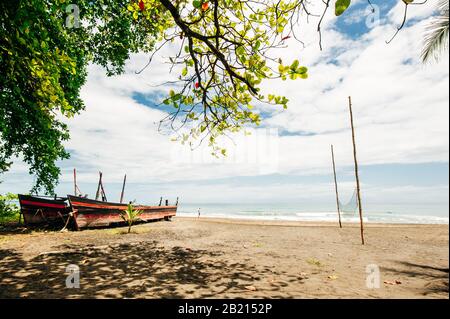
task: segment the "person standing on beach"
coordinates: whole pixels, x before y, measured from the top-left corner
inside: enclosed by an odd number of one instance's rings
[[[200,208],[198,208],[198,218],[200,218]]]

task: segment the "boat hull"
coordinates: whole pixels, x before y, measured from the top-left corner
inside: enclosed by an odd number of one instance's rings
[[[78,229],[110,226],[116,224],[126,224],[122,218],[121,213],[127,208],[127,204],[123,204],[97,201],[89,199],[68,195],[68,198],[75,222],[76,228]],[[151,206],[137,205],[132,207],[143,212],[139,216],[139,220],[144,222],[168,219],[176,215],[177,206]]]
[[[57,199],[45,199],[38,197],[26,195],[22,195],[18,195],[21,210],[24,220],[24,224],[28,226],[39,225],[64,225],[69,215],[70,209],[67,204],[65,199],[61,198]]]

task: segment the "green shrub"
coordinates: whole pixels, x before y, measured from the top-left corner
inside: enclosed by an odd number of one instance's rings
[[[16,194],[8,193],[4,195],[0,195],[0,223],[4,223],[13,221],[17,221],[19,220],[20,210],[17,204],[18,197]]]

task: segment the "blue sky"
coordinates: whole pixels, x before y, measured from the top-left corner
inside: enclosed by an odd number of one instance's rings
[[[330,144],[335,146],[339,185],[343,198],[350,198],[354,189],[353,163],[347,105],[347,95],[353,98],[364,205],[370,209],[406,211],[413,206],[426,213],[448,214],[448,128],[449,90],[448,55],[438,64],[422,65],[419,58],[424,28],[433,11],[434,2],[410,8],[410,22],[390,45],[385,44],[401,21],[402,10],[401,1],[372,1],[380,10],[379,24],[367,25],[367,3],[359,0],[337,20],[330,11],[324,23],[323,40],[324,50],[319,52],[314,23],[302,27],[306,49],[293,42],[282,54],[283,60],[298,58],[309,67],[309,80],[297,82],[275,81],[263,84],[263,89],[287,96],[290,101],[288,111],[276,110],[261,106],[259,110],[264,116],[263,126],[254,130],[252,137],[234,136],[232,141],[224,140],[230,151],[229,159],[217,160],[208,157],[204,145],[193,152],[170,140],[170,135],[157,132],[158,123],[167,110],[167,106],[156,107],[171,87],[154,87],[158,83],[175,78],[177,73],[169,74],[167,65],[161,62],[177,49],[176,45],[167,48],[143,74],[137,75],[133,72],[144,65],[148,57],[143,54],[136,54],[128,64],[126,74],[108,79],[101,68],[91,65],[88,81],[81,92],[87,107],[83,114],[67,121],[73,138],[66,145],[73,157],[60,163],[63,173],[57,190],[59,194],[72,193],[72,168],[77,167],[79,185],[83,192],[94,195],[98,171],[103,170],[106,190],[110,200],[117,200],[124,172],[128,175],[127,196],[145,203],[158,202],[160,195],[174,200],[178,195],[184,203],[281,203],[314,210],[334,209],[334,188],[331,169]],[[10,172],[1,177],[0,192],[28,192],[34,178],[28,175],[26,165],[18,161]]]

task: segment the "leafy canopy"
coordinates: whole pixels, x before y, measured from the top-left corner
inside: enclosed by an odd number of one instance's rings
[[[3,0],[0,4],[0,153],[0,171],[8,170],[12,158],[21,157],[30,167],[30,173],[37,176],[33,192],[43,189],[52,194],[60,172],[56,164],[56,160],[68,158],[69,154],[64,148],[63,142],[70,139],[66,124],[62,120],[63,116],[70,118],[84,109],[84,105],[80,97],[80,90],[86,79],[86,67],[90,61],[104,66],[110,75],[123,72],[124,64],[131,52],[150,51],[153,47],[157,31],[146,21],[138,22],[134,20],[127,9],[128,0],[71,0],[70,3],[78,5],[81,19],[83,23],[81,28],[67,28],[65,23],[67,16],[68,1],[60,0]],[[142,28],[147,29],[147,33],[137,32]]]
[[[298,19],[303,11],[304,1],[250,1],[224,0],[200,1],[141,0],[130,4],[128,9],[137,21],[154,19],[153,12],[155,5],[161,4],[171,17],[172,27],[162,31],[163,42],[160,48],[167,43],[175,42],[179,43],[179,52],[169,59],[172,66],[181,66],[181,73],[176,83],[170,82],[172,88],[163,103],[172,106],[173,110],[160,123],[169,125],[177,134],[175,139],[193,146],[194,140],[201,141],[207,138],[214,154],[220,152],[225,155],[225,150],[218,147],[216,140],[218,136],[239,131],[249,124],[259,125],[261,121],[260,115],[254,111],[254,105],[263,103],[286,108],[288,101],[286,97],[275,94],[262,94],[260,88],[261,81],[280,78],[284,80],[306,79],[308,75],[306,67],[301,65],[298,58],[291,61],[283,61],[274,55],[275,49],[286,47],[287,39],[294,37],[292,25],[294,19]]]

